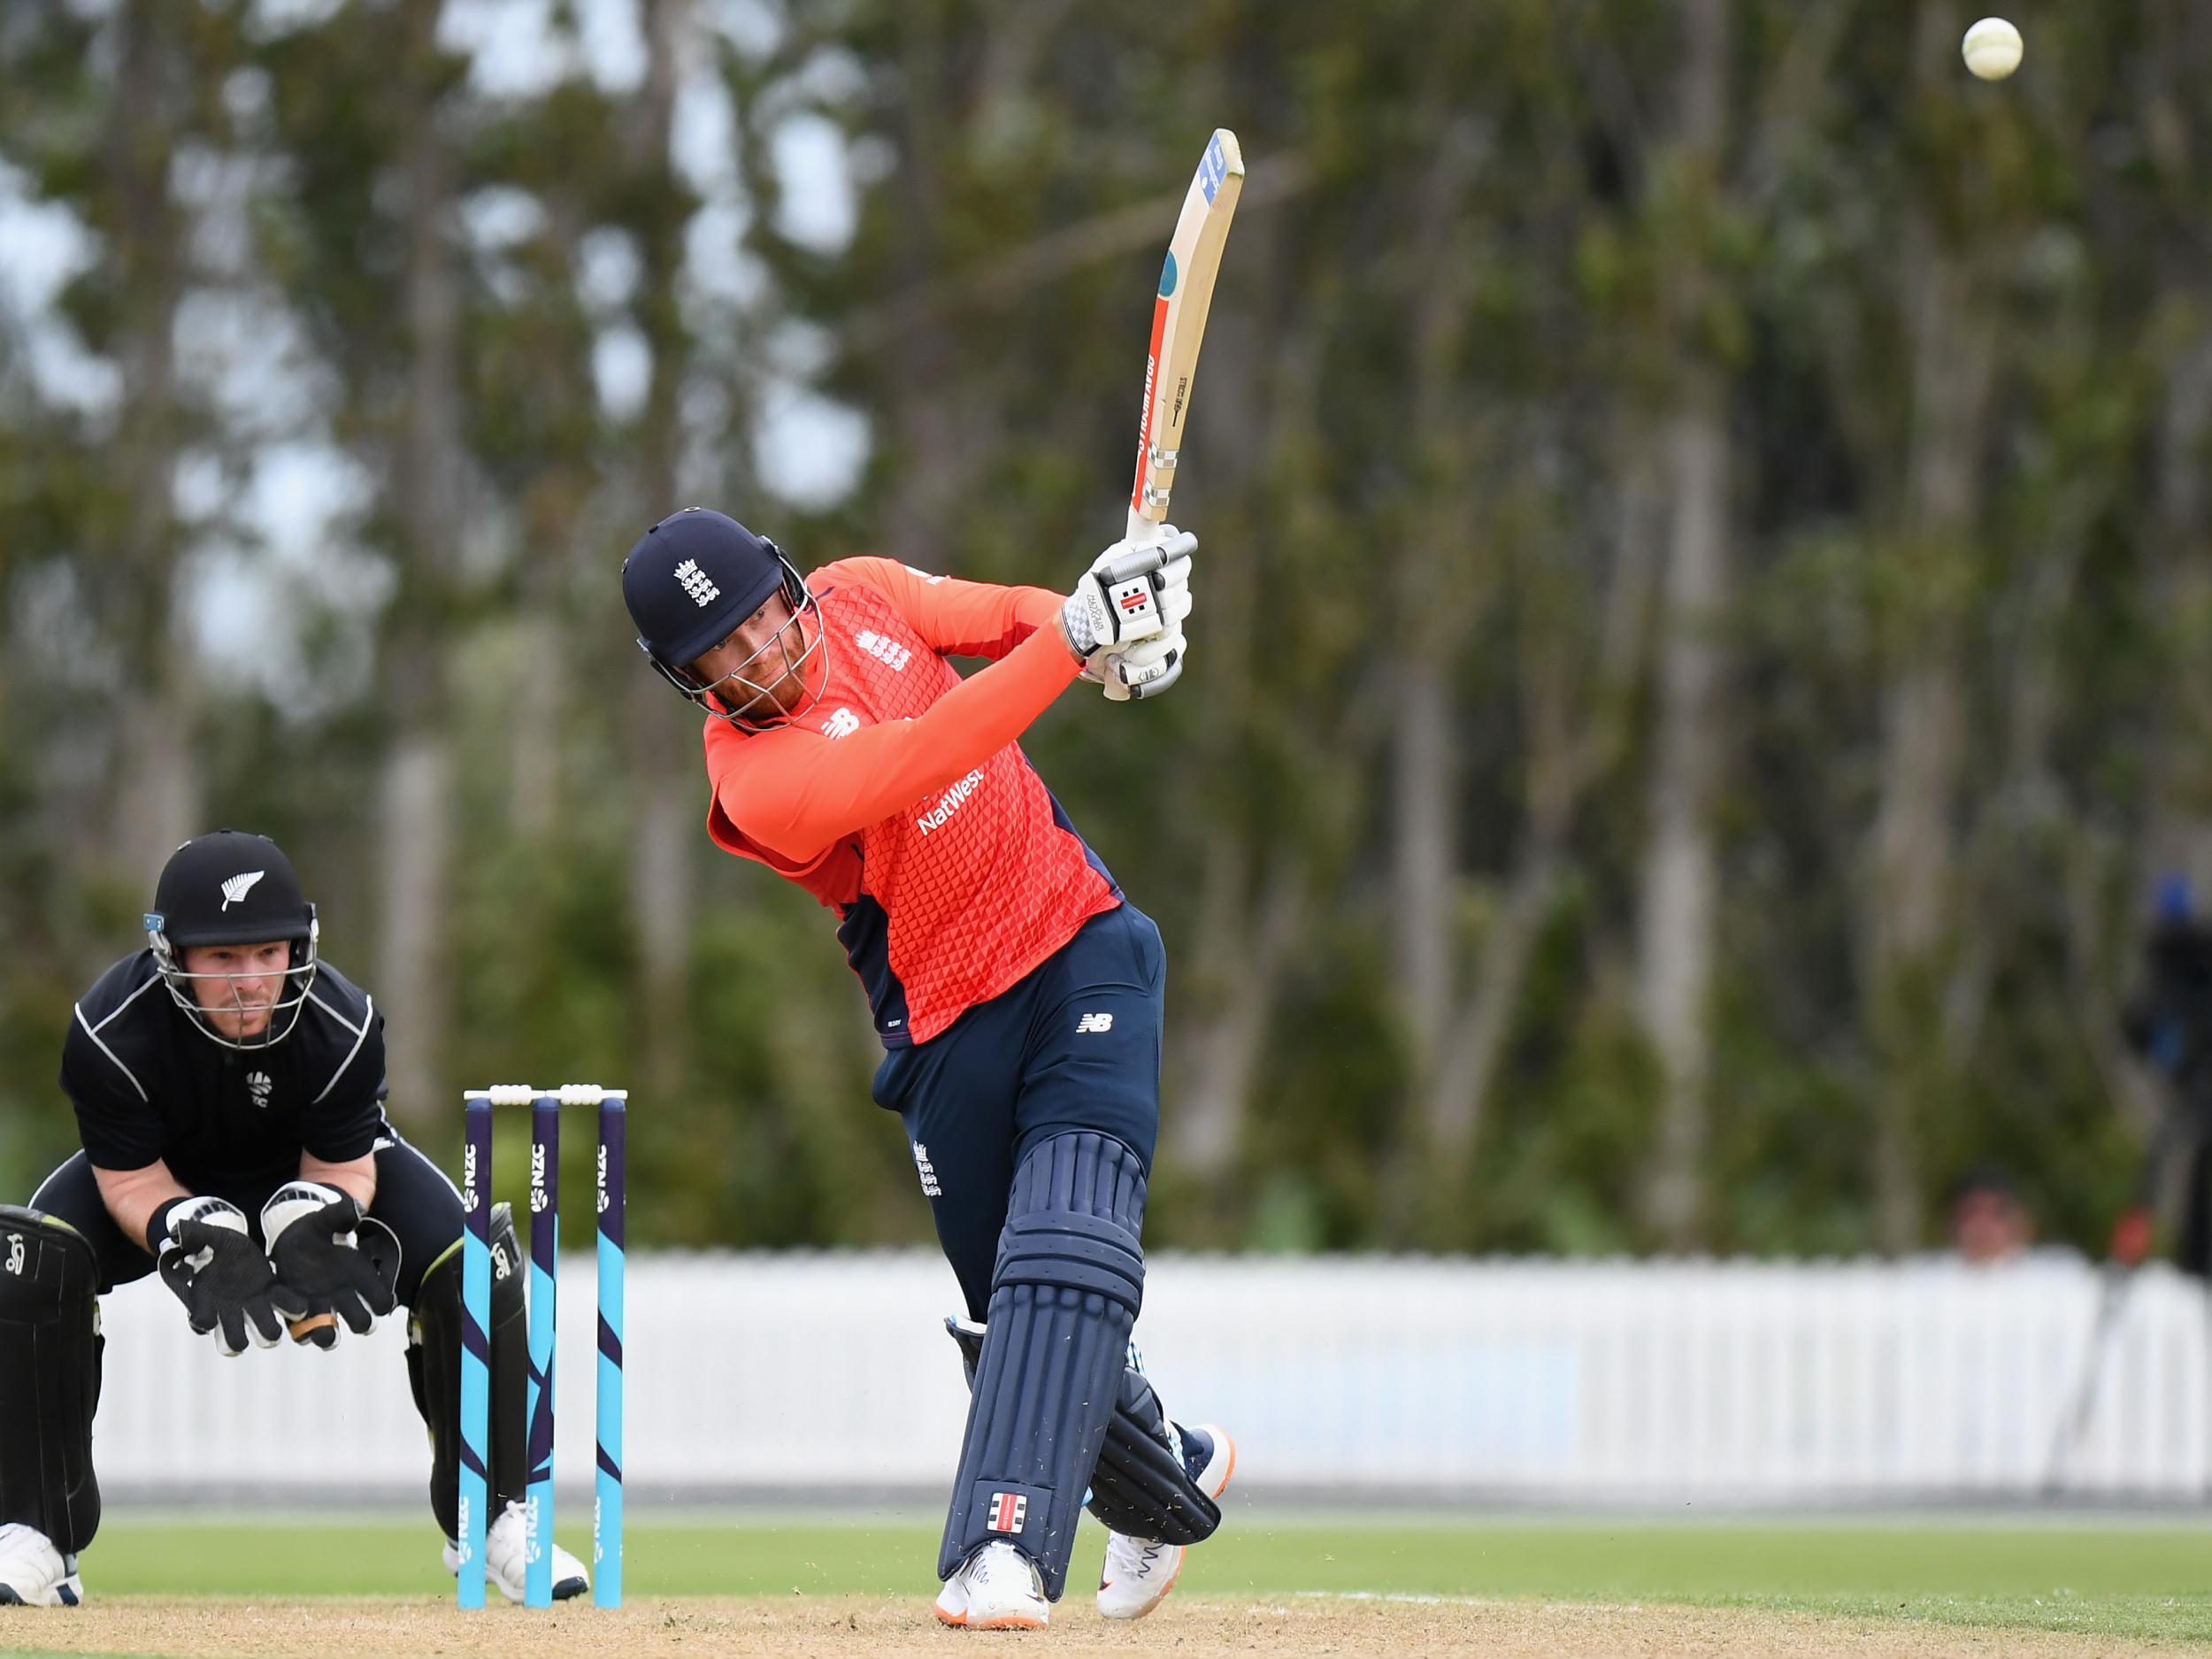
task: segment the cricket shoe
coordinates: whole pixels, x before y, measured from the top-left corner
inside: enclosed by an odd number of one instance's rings
[[[947,1624],[979,1630],[1042,1630],[1048,1625],[1050,1609],[1043,1593],[1041,1577],[1033,1562],[1011,1543],[1003,1540],[988,1543],[974,1553],[946,1582],[934,1604],[935,1617]]]
[[[84,1597],[75,1555],[63,1555],[44,1534],[25,1524],[0,1525],[0,1605],[78,1606]]]
[[[1129,1620],[1144,1617],[1157,1607],[1173,1587],[1184,1563],[1187,1547],[1110,1532],[1097,1599],[1100,1613],[1110,1618]],[[1194,1484],[1210,1497],[1219,1498],[1233,1472],[1236,1458],[1234,1440],[1218,1425],[1208,1425],[1181,1430],[1181,1455]]]
[[[491,1523],[485,1543],[486,1578],[511,1602],[523,1603],[526,1597],[527,1540],[526,1506],[521,1501],[511,1501]],[[588,1576],[582,1563],[572,1554],[555,1543],[551,1558],[551,1598],[557,1601],[581,1595],[588,1587]],[[442,1551],[445,1568],[458,1576],[459,1556],[457,1540],[448,1540]]]

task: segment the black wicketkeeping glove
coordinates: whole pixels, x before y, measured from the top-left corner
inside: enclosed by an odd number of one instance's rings
[[[220,1198],[196,1196],[172,1200],[157,1210],[149,1224],[148,1243],[157,1255],[159,1276],[185,1305],[191,1330],[199,1334],[215,1333],[220,1350],[228,1357],[241,1354],[250,1340],[260,1347],[273,1347],[282,1334],[288,1303],[267,1257],[250,1238],[243,1212]]]
[[[396,1237],[383,1224],[365,1217],[354,1197],[321,1183],[294,1181],[279,1189],[264,1206],[263,1230],[282,1294],[301,1306],[312,1328],[296,1332],[296,1339],[326,1348],[336,1346],[338,1328],[318,1317],[334,1314],[355,1335],[367,1335],[378,1318],[396,1310],[399,1253]]]

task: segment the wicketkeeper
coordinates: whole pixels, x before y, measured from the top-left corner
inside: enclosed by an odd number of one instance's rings
[[[1015,739],[1079,675],[1123,699],[1164,691],[1182,671],[1191,537],[1172,532],[1158,554],[1110,547],[1070,595],[951,580],[879,558],[844,559],[803,576],[775,545],[721,514],[692,508],[654,525],[625,560],[624,596],[651,665],[703,711],[711,839],[801,885],[832,910],[885,1049],[873,1097],[902,1116],[940,1240],[965,1295],[965,1317],[949,1321],[971,1376],[972,1407],[939,1560],[938,1617],[970,1628],[1041,1628],[1062,1590],[1082,1505],[1111,1530],[1099,1605],[1110,1617],[1140,1617],[1167,1594],[1189,1546],[1214,1532],[1235,1451],[1219,1428],[1176,1425],[1140,1369],[1130,1340],[1145,1279],[1140,1233],[1157,1125],[1165,961],[1157,928],[1125,900],[1023,757]],[[989,657],[993,664],[963,680],[947,657]]]
[[[318,956],[318,921],[285,855],[265,837],[223,829],[184,843],[166,863],[145,923],[149,945],[111,965],[78,1002],[64,1046],[60,1084],[74,1105],[82,1144],[21,1207],[0,1204],[0,1604],[77,1605],[84,1595],[77,1565],[101,1518],[90,1443],[103,1359],[95,1298],[157,1271],[192,1326],[230,1356],[282,1340],[327,1349],[403,1304],[409,1309],[407,1370],[433,1444],[432,1505],[457,1568],[462,1201],[449,1179],[387,1122],[382,1019],[370,996]],[[487,1543],[488,1571],[511,1601],[524,1599],[526,1311],[512,1229],[502,1215],[495,1218],[493,1485],[498,1498]],[[588,1587],[582,1565],[557,1549],[554,1594],[567,1598]]]

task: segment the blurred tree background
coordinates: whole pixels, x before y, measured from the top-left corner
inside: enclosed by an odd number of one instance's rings
[[[1154,1241],[1215,1248],[1823,1252],[1917,1248],[1962,1165],[2008,1162],[2048,1235],[2093,1244],[2128,1187],[2152,1103],[2116,1032],[2154,877],[2212,868],[2212,11],[2192,0],[2028,6],[2022,74],[1985,87],[1957,59],[1973,8],[1927,0],[11,0],[0,43],[0,1195],[19,1200],[76,1141],[53,1077],[73,996],[126,949],[167,849],[220,823],[276,835],[323,906],[325,951],[388,1010],[396,1120],[449,1156],[465,1084],[580,1077],[634,1087],[633,1227],[649,1243],[834,1244],[926,1238],[907,1146],[867,1096],[874,1045],[826,914],[706,842],[695,720],[636,660],[615,576],[634,534],[673,505],[722,505],[815,565],[855,552],[1058,589],[1119,531],[1154,272],[1209,130],[1235,128],[1251,170],[1212,316],[1177,517],[1202,534],[1192,669],[1172,698],[1137,712],[1067,696],[1027,747],[1093,844],[1168,935],[1174,986]]]

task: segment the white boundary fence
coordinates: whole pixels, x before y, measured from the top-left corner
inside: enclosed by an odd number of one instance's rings
[[[1171,1408],[1187,1422],[1218,1417],[1238,1434],[1243,1490],[1401,1500],[1807,1502],[2033,1497],[2044,1485],[2057,1424],[2083,1365],[2101,1282],[2087,1264],[2058,1256],[1988,1271],[1935,1260],[1899,1263],[1579,1263],[1196,1257],[1155,1256],[1138,1338]],[[935,1491],[949,1479],[966,1402],[957,1355],[938,1322],[955,1305],[950,1273],[932,1253],[635,1256],[627,1273],[627,1476],[639,1499],[786,1494],[826,1502],[897,1490]],[[188,1332],[173,1297],[150,1279],[105,1300],[106,1380],[96,1438],[103,1487],[118,1497],[242,1491],[281,1499],[348,1490],[398,1497],[422,1492],[428,1455],[407,1388],[397,1321],[329,1355],[284,1348],[227,1360]],[[2189,1281],[2154,1267],[2135,1283],[2102,1367],[2097,1411],[2067,1474],[2071,1495],[2193,1501],[2207,1487],[2212,1395],[2204,1299]],[[591,1471],[592,1262],[580,1256],[561,1268],[558,1479],[580,1488]]]

